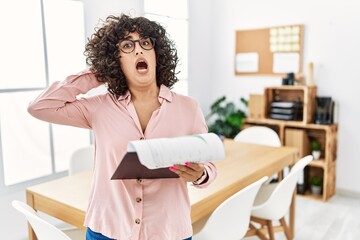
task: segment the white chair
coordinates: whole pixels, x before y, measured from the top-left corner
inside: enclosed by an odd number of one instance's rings
[[[277,133],[272,129],[267,127],[261,126],[251,126],[253,127],[249,127],[242,130],[235,136],[234,141],[241,142],[250,143],[268,146],[275,147],[279,147],[282,145],[279,137]],[[268,181],[269,182],[274,179],[274,180],[279,179],[278,174],[274,174]],[[285,174],[287,174],[288,170],[286,167],[284,170]],[[280,177],[282,177],[281,171],[280,173]]]
[[[249,225],[251,208],[257,192],[262,184],[268,179],[268,177],[264,177],[259,180],[251,184],[233,195],[226,200],[218,206],[210,216],[202,229],[198,233],[194,235],[193,240],[217,240],[222,239],[231,240],[240,239],[244,236],[248,229]]]
[[[92,145],[88,145],[90,146],[83,147],[76,150],[72,155],[70,159],[69,166],[69,175],[72,175],[79,172],[93,169],[94,159],[94,146]]]
[[[246,236],[258,235],[261,239],[267,239],[265,235],[260,231],[266,227],[268,229],[269,239],[274,240],[274,231],[272,221],[280,220],[280,224],[288,240],[293,239],[289,230],[286,224],[285,217],[290,207],[293,194],[296,188],[297,181],[302,171],[313,159],[312,155],[308,155],[297,162],[293,167],[290,172],[281,182],[263,185],[258,192],[251,213],[251,222],[257,222],[261,224],[261,229],[256,228],[252,223],[250,223],[250,229]]]
[[[69,165],[68,174],[71,175],[84,171],[91,170],[93,169],[94,159],[94,145],[90,145],[88,146],[79,148],[73,152],[71,156],[69,161]],[[63,222],[64,221],[60,221],[54,225],[62,231],[70,232],[68,231],[76,231],[78,228],[70,224]]]
[[[38,216],[36,211],[24,202],[16,200],[12,200],[12,205],[16,210],[25,215],[26,218],[30,224],[34,231],[38,239],[39,240],[84,240],[86,236],[85,231],[78,229],[73,229],[66,232],[62,231],[43,219]]]
[[[280,147],[281,146],[281,142],[279,137],[277,133],[272,129],[267,127],[261,126],[251,126],[253,127],[249,127],[242,130],[235,136],[234,141],[250,143],[276,147]]]

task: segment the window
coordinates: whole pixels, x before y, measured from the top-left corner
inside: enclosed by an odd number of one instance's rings
[[[2,36],[0,40],[0,51],[2,55],[0,62],[2,70],[0,81],[0,193],[16,185],[45,176],[53,175],[66,170],[71,153],[77,148],[90,144],[90,134],[88,130],[49,124],[35,119],[27,113],[28,103],[53,82],[64,79],[68,75],[80,71],[86,67],[83,52],[85,43],[83,5],[81,1],[63,0],[56,1],[46,0],[18,0],[0,2],[0,21],[2,28]]]
[[[187,0],[176,0],[172,1],[162,0],[144,0],[144,7],[145,17],[146,17],[161,24],[167,31],[171,39],[175,42],[178,53],[179,63],[176,71],[181,73],[177,74],[179,81],[174,86],[173,90],[179,93],[186,95],[188,94],[188,4]]]

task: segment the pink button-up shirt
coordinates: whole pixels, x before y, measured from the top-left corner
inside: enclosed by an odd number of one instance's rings
[[[171,92],[167,87],[161,86],[159,96],[160,108],[154,111],[143,134],[138,117],[129,91],[124,95],[117,98],[110,93],[86,98],[76,99],[77,95],[85,93],[101,84],[89,70],[69,77],[64,81],[54,83],[29,105],[28,110],[30,114],[39,119],[50,122],[92,129],[95,137],[95,156],[94,171],[85,222],[85,226],[108,237],[123,240],[180,240],[192,236],[192,229],[190,215],[191,208],[188,196],[187,183],[181,179],[110,180],[111,177],[126,151],[128,142],[134,140],[189,135],[207,132],[207,127],[202,113],[198,104],[194,99]],[[207,182],[196,187],[205,187],[216,178],[216,167],[209,162],[205,166],[209,177]]]

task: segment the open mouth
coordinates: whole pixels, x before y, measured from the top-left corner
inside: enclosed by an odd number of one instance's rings
[[[146,62],[142,60],[140,61],[136,64],[136,69],[139,71],[143,71],[147,70],[148,66]]]

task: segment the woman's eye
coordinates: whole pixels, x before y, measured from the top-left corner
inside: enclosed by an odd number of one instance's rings
[[[123,48],[126,49],[132,48],[133,44],[132,42],[128,42],[123,44]]]
[[[151,44],[149,40],[143,40],[142,43],[143,46],[149,46]]]

